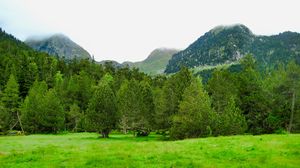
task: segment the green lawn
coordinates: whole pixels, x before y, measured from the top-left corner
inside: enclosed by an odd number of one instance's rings
[[[131,135],[113,135],[108,139],[99,139],[97,134],[91,133],[72,133],[61,135],[41,135],[19,136],[12,136],[0,137],[0,167],[64,167],[162,167],[300,167],[300,134],[286,135],[236,136],[193,139],[178,141],[162,141],[159,136],[153,135],[143,138],[136,138]]]

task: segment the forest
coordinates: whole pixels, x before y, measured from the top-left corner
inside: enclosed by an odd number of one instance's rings
[[[287,133],[300,131],[300,67],[295,61],[291,61],[287,64],[276,64],[271,68],[259,70],[255,59],[250,53],[240,60],[241,70],[234,72],[224,68],[219,68],[214,70],[210,79],[203,83],[201,78],[185,67],[181,67],[180,71],[175,74],[151,76],[141,72],[137,68],[115,67],[109,63],[102,65],[87,59],[74,59],[69,61],[51,56],[45,53],[34,51],[21,42],[1,30],[0,43],[0,128],[1,134],[9,134],[14,129],[26,134],[72,132],[98,132],[102,138],[108,138],[111,131],[116,130],[125,134],[129,133],[135,136],[148,136],[150,132],[155,132],[173,140],[179,139],[225,135]]]

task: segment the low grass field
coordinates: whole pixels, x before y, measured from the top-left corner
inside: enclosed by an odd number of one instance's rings
[[[112,134],[110,139],[99,139],[97,134],[93,133],[68,133],[70,134],[48,135],[10,136],[4,136],[0,137],[0,167],[40,167],[140,167],[242,167],[300,167],[300,134],[278,135],[267,135],[253,136],[249,135],[224,137],[216,137],[193,139],[178,141],[163,141],[159,135],[151,135],[148,137],[136,138],[131,135]]]

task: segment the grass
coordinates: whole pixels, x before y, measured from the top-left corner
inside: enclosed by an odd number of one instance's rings
[[[0,167],[67,167],[165,167],[299,167],[300,163],[300,134],[278,135],[269,135],[253,136],[249,135],[224,137],[215,137],[177,141],[162,141],[160,136],[154,135],[150,135],[149,137],[137,138],[127,135],[114,134],[108,139],[99,139],[97,134],[93,133],[68,133],[70,134],[52,135],[9,136],[0,137]]]

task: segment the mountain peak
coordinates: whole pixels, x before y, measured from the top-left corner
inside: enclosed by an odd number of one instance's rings
[[[69,59],[77,58],[82,59],[91,59],[91,57],[89,53],[80,46],[71,40],[70,38],[63,34],[57,33],[58,34],[54,34],[46,36],[32,36],[26,39],[25,43],[34,49],[38,51],[40,51],[48,53],[48,54],[57,56],[62,58]]]
[[[149,61],[157,59],[160,59],[162,57],[166,57],[167,55],[167,57],[176,53],[180,51],[178,49],[168,48],[158,48],[154,50],[150,53],[150,55],[143,61]]]
[[[241,32],[253,35],[253,34],[250,29],[246,26],[242,24],[234,24],[230,25],[220,25],[215,27],[209,31],[211,33],[215,35],[216,35],[221,32],[224,31],[230,31]]]
[[[251,53],[256,57],[257,61],[261,62],[263,67],[266,64],[273,64],[278,61],[284,62],[288,60],[287,57],[297,59],[300,48],[300,33],[285,32],[278,35],[266,36],[262,36],[254,35],[249,28],[241,24],[233,24],[235,25],[223,26],[218,26],[212,29],[199,38],[186,49],[174,55],[170,60],[165,71],[167,73],[173,73],[179,71],[181,66],[185,66],[191,68],[229,64],[237,61],[246,54]]]

